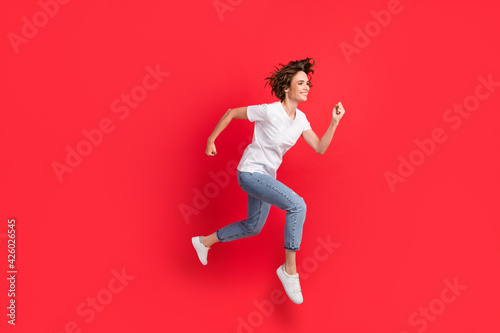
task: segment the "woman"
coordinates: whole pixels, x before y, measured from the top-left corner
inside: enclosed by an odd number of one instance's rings
[[[229,109],[220,120],[207,141],[206,154],[214,157],[217,153],[214,141],[233,119],[246,119],[255,123],[253,141],[246,148],[237,168],[237,177],[239,185],[247,194],[247,219],[230,224],[207,236],[197,236],[192,238],[192,243],[202,264],[206,266],[208,250],[217,242],[225,242],[257,235],[261,230],[267,218],[271,205],[286,211],[284,243],[285,253],[285,263],[277,269],[277,273],[289,298],[296,304],[301,304],[303,300],[298,274],[296,268],[296,252],[300,247],[303,225],[306,214],[306,206],[304,200],[292,190],[276,179],[276,172],[282,161],[283,156],[296,142],[300,136],[318,153],[324,154],[330,144],[336,129],[345,111],[341,103],[335,105],[330,125],[321,139],[313,131],[304,113],[297,108],[299,102],[307,101],[307,95],[312,85],[309,80],[315,63],[314,58],[307,58],[302,60],[290,61],[287,65],[279,64],[281,68],[276,67],[277,72],[271,72],[271,76],[266,78],[272,89],[271,93],[281,100],[273,103]]]

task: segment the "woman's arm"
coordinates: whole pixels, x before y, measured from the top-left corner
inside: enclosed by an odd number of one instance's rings
[[[228,125],[232,119],[248,119],[247,114],[247,107],[239,107],[241,108],[230,109],[224,114],[215,127],[212,133],[209,137],[207,141],[206,151],[205,153],[210,156],[215,156],[217,153],[215,145],[215,140],[218,136]]]
[[[340,102],[335,105],[333,110],[332,119],[330,124],[327,130],[321,139],[320,139],[312,129],[304,131],[302,134],[302,136],[307,143],[319,154],[324,154],[329,146],[331,142],[336,129],[345,111],[341,103]]]

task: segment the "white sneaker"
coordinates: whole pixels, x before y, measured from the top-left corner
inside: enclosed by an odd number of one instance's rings
[[[203,265],[207,265],[207,257],[208,251],[211,247],[205,247],[202,242],[204,237],[205,236],[196,236],[192,238],[192,243],[198,255],[199,260],[200,260]]]
[[[285,270],[285,264],[284,264],[277,268],[277,274],[282,283],[287,294],[292,301],[297,304],[301,304],[303,301],[303,296],[301,290],[299,279],[299,274],[291,275],[287,274]]]

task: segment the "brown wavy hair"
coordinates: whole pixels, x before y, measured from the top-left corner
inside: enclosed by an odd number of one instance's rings
[[[287,88],[290,88],[292,79],[297,72],[303,71],[307,74],[309,81],[311,81],[311,74],[314,73],[313,67],[315,63],[314,58],[307,58],[302,60],[291,61],[286,65],[281,63],[277,64],[282,68],[275,66],[276,72],[271,72],[271,76],[264,79],[266,80],[265,87],[269,84],[272,87],[271,94],[272,96],[273,94],[282,101],[285,99],[286,93],[283,91]],[[312,87],[312,83],[310,82],[310,87]],[[310,62],[312,59],[312,63]]]

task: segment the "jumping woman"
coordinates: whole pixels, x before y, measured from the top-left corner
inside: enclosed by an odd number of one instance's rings
[[[280,64],[281,68],[275,67],[276,72],[271,72],[271,76],[266,78],[272,89],[271,93],[281,100],[273,103],[248,106],[228,110],[222,117],[208,139],[205,153],[209,156],[216,156],[215,140],[233,119],[246,119],[255,123],[252,143],[247,146],[237,167],[237,179],[240,186],[247,194],[247,219],[229,224],[207,236],[196,236],[192,238],[192,243],[202,264],[206,266],[208,251],[214,243],[231,241],[259,234],[265,223],[272,205],[286,211],[284,233],[285,263],[278,267],[277,274],[289,298],[296,304],[301,304],[303,300],[296,264],[296,251],[300,249],[303,226],[306,215],[306,205],[302,197],[276,179],[276,172],[282,161],[283,156],[296,142],[300,136],[319,154],[324,154],[331,142],[336,129],[345,111],[340,101],[334,106],[330,125],[321,139],[313,131],[304,113],[297,108],[299,102],[305,102],[309,91],[312,86],[310,80],[315,62],[313,57],[301,60],[291,61],[286,65]]]

